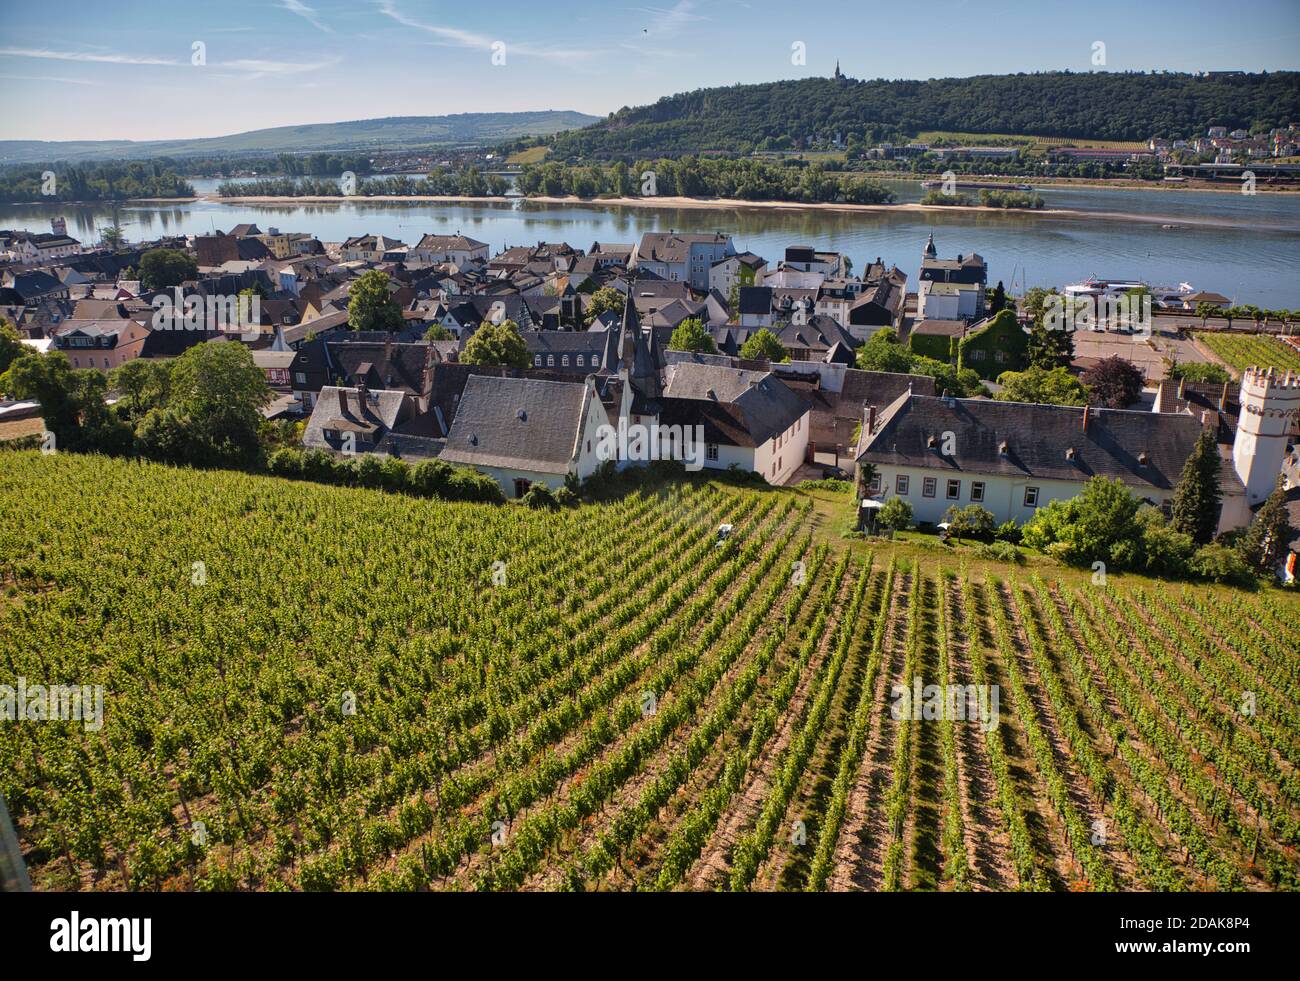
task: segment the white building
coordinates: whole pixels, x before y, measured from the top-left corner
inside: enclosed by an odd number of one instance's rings
[[[486,263],[489,257],[489,244],[459,234],[449,235],[425,234],[416,245],[410,247],[407,252],[407,263],[415,265],[432,265],[449,263],[461,268]]]
[[[972,284],[923,280],[920,284],[917,320],[951,320],[972,319],[978,316],[982,306],[983,287],[978,284]]]
[[[938,524],[951,506],[982,505],[1000,522],[1027,523],[1044,504],[1077,496],[1094,475],[1120,479],[1137,497],[1161,508],[1171,502],[1184,465],[1205,426],[1214,421],[1187,413],[1161,413],[902,395],[881,413],[867,409],[857,463],[876,468],[867,493],[874,498],[902,497],[912,505],[914,521]],[[1219,530],[1242,526],[1249,518],[1243,483],[1226,467],[1220,484],[1224,497]]]
[[[710,272],[716,262],[736,253],[731,237],[722,233],[706,234],[685,234],[648,232],[643,235],[632,256],[630,268],[647,272],[671,282],[685,282],[698,291],[707,291],[710,287]]]

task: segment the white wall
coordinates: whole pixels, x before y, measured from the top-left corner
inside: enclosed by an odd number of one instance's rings
[[[1029,521],[1039,509],[1054,500],[1067,500],[1077,496],[1083,491],[1085,481],[1064,481],[982,474],[966,471],[934,470],[916,467],[879,467],[881,482],[880,493],[870,495],[883,500],[897,495],[897,476],[909,477],[908,493],[903,497],[912,505],[914,522],[940,523],[950,506],[963,507],[977,502],[994,514],[998,523],[1013,519],[1018,525]],[[1152,488],[1129,486],[1130,490],[1140,499],[1151,499],[1157,506],[1173,496],[1173,491],[1158,491]],[[1026,507],[1023,503],[1027,487],[1038,487],[1037,507]],[[925,477],[932,477],[936,479],[935,497],[925,497],[923,493]],[[972,501],[971,490],[974,482],[984,482],[984,497],[982,501]],[[959,496],[955,499],[946,497],[948,480],[960,480]]]

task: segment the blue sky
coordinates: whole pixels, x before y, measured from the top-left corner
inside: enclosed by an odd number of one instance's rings
[[[391,116],[556,108],[600,114],[696,87],[829,74],[838,58],[847,74],[862,78],[921,78],[1054,69],[1092,70],[1093,42],[1105,42],[1106,70],[1300,69],[1300,0],[1187,1],[1095,0],[1086,4],[1056,0],[871,0],[710,0],[433,2],[429,0],[113,0],[61,0],[55,4],[0,0],[0,139],[169,139],[219,135],[270,126]],[[792,64],[793,43],[805,45],[806,64]],[[195,41],[205,45],[206,64],[192,64]],[[493,64],[494,43],[504,43],[504,64]]]

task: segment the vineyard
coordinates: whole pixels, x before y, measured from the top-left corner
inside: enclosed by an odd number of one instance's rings
[[[1300,886],[1300,602],[1293,596],[1112,577],[1108,585],[1054,565],[1004,566],[950,550],[840,539],[811,495],[698,481],[562,511],[447,503],[237,474],[21,451],[0,460],[0,683],[103,685],[102,727],[75,721],[0,721],[0,779],[36,888],[116,890],[1269,890]]]
[[[1247,368],[1252,367],[1300,370],[1300,351],[1284,342],[1267,335],[1251,335],[1203,332],[1197,332],[1195,339],[1215,354],[1239,374]]]

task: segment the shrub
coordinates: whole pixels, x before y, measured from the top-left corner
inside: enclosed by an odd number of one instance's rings
[[[1249,570],[1237,552],[1228,546],[1212,543],[1198,548],[1190,558],[1190,569],[1197,576],[1221,583],[1228,582],[1243,582],[1249,579]]]
[[[1021,529],[1012,518],[997,526],[994,532],[994,536],[997,541],[1008,542],[1014,544],[1020,544],[1022,537]]]
[[[546,484],[534,482],[520,499],[520,503],[524,506],[536,510],[555,510],[558,506],[554,493]]]
[[[271,475],[299,480],[303,475],[304,461],[304,454],[296,449],[285,447],[276,450],[268,457],[267,468]]]
[[[950,524],[949,533],[954,538],[971,538],[983,541],[989,541],[993,539],[996,527],[995,515],[981,505],[973,503],[964,507],[950,506],[945,514],[945,520]]]
[[[301,462],[301,474],[306,479],[326,483],[335,483],[336,479],[333,457],[327,452],[321,449],[311,449],[304,453]]]
[[[877,522],[880,527],[895,530],[907,528],[911,524],[913,517],[913,510],[911,504],[905,499],[898,497],[892,497],[886,501],[878,513]]]
[[[1025,560],[1020,550],[1013,543],[1006,541],[996,541],[990,544],[986,543],[978,545],[976,552],[980,557],[1017,564],[1023,564]]]

